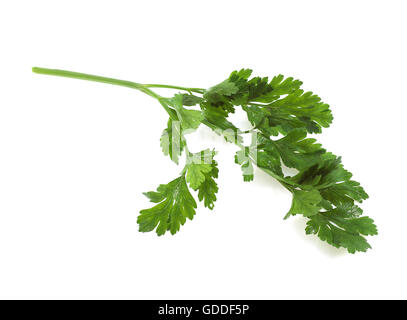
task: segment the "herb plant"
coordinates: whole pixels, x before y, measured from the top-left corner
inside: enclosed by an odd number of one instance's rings
[[[32,68],[35,73],[66,77],[101,82],[136,89],[156,99],[168,114],[168,122],[162,134],[160,143],[164,154],[178,165],[180,156],[184,153],[186,158],[185,165],[179,176],[166,184],[159,185],[157,190],[144,193],[154,205],[150,208],[141,210],[138,218],[139,230],[143,232],[155,231],[159,236],[169,232],[174,235],[188,219],[192,220],[196,212],[197,204],[190,191],[196,191],[198,199],[207,207],[212,210],[216,201],[218,170],[215,150],[203,150],[197,153],[190,153],[185,135],[195,130],[202,124],[210,128],[238,147],[235,157],[235,163],[241,166],[244,181],[253,181],[253,166],[256,166],[279,181],[293,196],[291,207],[285,218],[300,214],[308,219],[305,234],[314,234],[334,247],[344,247],[351,253],[358,251],[365,252],[370,246],[364,236],[377,235],[377,229],[372,219],[362,215],[362,210],[357,204],[368,198],[367,194],[357,181],[352,180],[352,174],[344,168],[339,157],[327,151],[312,138],[307,138],[307,133],[321,133],[321,129],[329,127],[333,119],[329,106],[316,95],[301,89],[301,81],[279,75],[271,79],[251,76],[252,71],[248,69],[233,72],[226,80],[208,89],[155,84],[144,84],[68,71],[42,68]],[[234,113],[236,107],[240,107],[245,111],[252,126],[251,130],[242,131],[228,119],[229,114]],[[151,88],[167,88],[179,90],[173,97],[163,97],[154,92]],[[292,176],[284,175],[284,166],[296,169],[297,173]],[[245,146],[243,142],[243,135],[251,135],[251,143]]]

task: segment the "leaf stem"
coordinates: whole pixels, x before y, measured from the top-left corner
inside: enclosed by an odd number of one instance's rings
[[[158,100],[163,107],[167,112],[172,119],[174,116],[167,104],[164,101],[165,99],[156,93],[151,90],[146,86],[142,84],[130,81],[100,76],[89,74],[70,71],[57,69],[52,69],[36,67],[33,67],[32,70],[34,73],[48,75],[64,77],[104,83],[126,87],[138,90]]]
[[[144,91],[145,87],[141,84],[134,82],[105,77],[99,76],[83,73],[69,71],[65,70],[55,69],[42,68],[38,67],[33,67],[32,70],[35,73],[40,74],[57,76],[71,78],[98,82],[105,83],[122,86],[140,90]]]

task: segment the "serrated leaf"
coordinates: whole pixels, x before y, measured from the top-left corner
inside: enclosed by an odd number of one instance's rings
[[[205,177],[204,181],[200,185],[198,189],[198,196],[199,200],[204,202],[204,206],[209,208],[211,211],[214,207],[214,203],[217,199],[216,194],[218,191],[218,187],[215,179],[218,178],[218,172],[217,163],[214,159],[216,152],[213,150],[208,153],[209,150],[205,150],[205,163],[211,163],[211,171],[204,173]]]
[[[330,186],[322,189],[321,192],[324,198],[332,202],[333,204],[338,205],[353,203],[353,201],[361,202],[369,197],[360,185],[360,183],[352,180],[346,180],[345,182],[337,183]]]
[[[287,218],[291,215],[301,214],[306,217],[309,217],[317,214],[321,208],[320,202],[323,200],[320,194],[317,190],[306,191],[300,190],[293,190],[293,198],[291,207],[285,218]]]
[[[244,109],[248,115],[249,121],[267,135],[276,135],[279,133],[286,134],[292,130],[301,128],[306,130],[310,133],[321,133],[321,127],[329,127],[333,118],[328,104],[323,103],[319,97],[311,92],[304,92],[300,87],[303,83],[290,77],[286,79],[281,75],[275,77],[267,84],[267,78],[254,78],[246,83],[236,95],[235,99],[241,104],[245,106]],[[251,105],[251,102],[261,102],[267,104],[261,105]]]
[[[197,163],[192,163],[187,166],[187,172],[186,179],[192,189],[197,190],[200,186],[205,180],[205,174],[211,172],[212,168],[211,164],[201,163],[195,164]]]
[[[181,132],[180,122],[173,122],[170,118],[167,125],[167,128],[164,130],[160,139],[160,145],[164,154],[165,155],[169,155],[172,160],[178,165],[179,160],[179,156],[181,155],[183,150],[185,146],[185,140]]]
[[[321,160],[321,155],[325,153],[325,149],[322,148],[320,144],[316,143],[316,139],[306,139],[307,132],[303,129],[297,129],[292,131],[285,137],[278,140],[272,140],[260,135],[258,138],[258,143],[262,146],[261,149],[275,157],[280,157],[283,162],[287,167],[294,168],[301,170],[309,167]]]
[[[363,236],[364,235],[377,235],[377,229],[372,219],[368,217],[358,217],[361,209],[350,205],[345,205],[310,217],[310,219],[307,223],[306,234],[315,234],[323,241],[325,241],[337,248],[342,247],[346,248],[351,253],[358,251],[364,252],[371,247]],[[359,213],[355,216],[355,212]]]
[[[233,82],[228,79],[226,79],[226,80],[208,89],[204,94],[204,98],[208,100],[209,102],[213,102],[215,103],[222,100],[224,95],[225,96],[230,96],[236,93],[239,89],[234,82]]]
[[[281,177],[284,177],[281,164],[280,156],[278,152],[274,150],[262,151],[264,150],[258,150],[257,155],[257,163],[256,163],[258,167],[267,170],[269,170],[275,174]]]
[[[182,94],[183,99],[182,100],[182,104],[185,106],[194,106],[201,103],[203,100],[204,99],[195,95],[189,94]]]
[[[149,232],[156,229],[156,232],[159,236],[165,234],[167,230],[174,234],[179,230],[181,225],[185,223],[187,218],[192,220],[195,213],[196,203],[189,191],[184,176],[180,176],[167,184],[163,184],[158,187],[156,192],[148,192],[144,194],[152,200],[152,202],[159,203],[150,209],[141,210],[137,220],[139,227],[139,231],[144,232]]]
[[[183,131],[190,132],[197,129],[201,123],[204,118],[202,112],[198,110],[188,110],[183,107],[183,94],[176,94],[173,98],[167,99],[167,103],[174,107],[176,111],[178,119],[181,123],[181,127]]]
[[[324,154],[326,159],[300,172],[289,180],[291,181],[309,188],[317,188],[320,192],[324,199],[328,200],[333,204],[337,206],[345,204],[353,204],[354,201],[361,202],[369,196],[367,194],[358,182],[351,180],[352,174],[343,167],[340,157],[336,157],[331,154]]]
[[[217,163],[214,159],[217,151],[206,149],[198,153],[190,154],[187,160],[187,163],[185,168],[186,172],[186,178],[191,188],[198,191],[198,197],[200,201],[204,201],[205,206],[212,210],[214,206],[214,202],[216,201],[216,194],[218,191],[218,187],[216,182],[214,179],[218,177],[218,172]]]
[[[218,109],[211,107],[204,109],[203,113],[205,124],[210,128],[216,133],[223,136],[227,142],[235,143],[239,142],[240,144],[243,140],[240,134],[240,130],[229,121],[226,119],[224,114]]]

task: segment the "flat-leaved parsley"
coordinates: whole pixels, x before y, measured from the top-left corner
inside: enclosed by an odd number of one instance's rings
[[[329,105],[325,103],[315,94],[301,89],[302,82],[291,77],[275,76],[270,80],[266,77],[251,77],[252,70],[246,69],[235,71],[225,80],[207,89],[157,84],[145,84],[62,70],[39,68],[32,68],[35,73],[67,77],[100,82],[136,89],[156,99],[168,114],[169,118],[160,140],[160,144],[164,154],[177,164],[182,153],[186,158],[185,165],[179,176],[166,184],[159,185],[157,190],[144,193],[153,204],[150,208],[141,210],[137,221],[141,232],[149,232],[155,230],[158,235],[163,235],[168,231],[174,235],[188,219],[192,220],[196,212],[197,205],[191,190],[197,192],[198,200],[212,211],[217,198],[218,186],[216,180],[218,176],[218,167],[215,159],[216,151],[207,149],[197,153],[191,153],[188,149],[186,135],[194,131],[201,125],[205,125],[238,147],[234,161],[241,167],[244,181],[252,181],[254,177],[253,167],[256,166],[279,181],[293,196],[291,206],[285,218],[296,215],[302,215],[307,219],[306,234],[314,234],[334,247],[344,247],[351,253],[358,251],[365,252],[370,246],[364,236],[377,235],[377,229],[372,219],[362,215],[362,209],[357,205],[369,197],[358,182],[354,181],[350,172],[344,169],[340,158],[327,151],[313,138],[307,138],[308,134],[321,133],[322,128],[328,128],[333,119]],[[239,107],[247,114],[247,118],[253,127],[249,130],[243,131],[233,124],[227,117]],[[154,92],[151,88],[166,88],[179,90],[173,97],[163,97]],[[284,174],[284,166],[298,170],[296,175],[290,176]],[[243,145],[243,135],[251,135],[251,144]]]

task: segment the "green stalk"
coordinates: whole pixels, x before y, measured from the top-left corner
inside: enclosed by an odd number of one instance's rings
[[[167,112],[171,118],[175,117],[166,103],[164,98],[159,95],[148,88],[149,87],[155,87],[170,88],[184,90],[188,91],[199,90],[192,88],[191,89],[182,87],[162,85],[145,85],[138,83],[130,81],[100,76],[89,74],[57,69],[52,69],[36,67],[32,67],[32,72],[39,74],[57,76],[69,78],[78,79],[97,82],[104,83],[126,87],[138,90],[158,100],[163,107]]]
[[[147,93],[146,88],[141,84],[134,82],[105,77],[88,74],[56,69],[49,69],[45,68],[33,67],[32,70],[35,73],[40,74],[57,76],[71,78],[98,82],[105,83],[122,86],[140,90]]]

